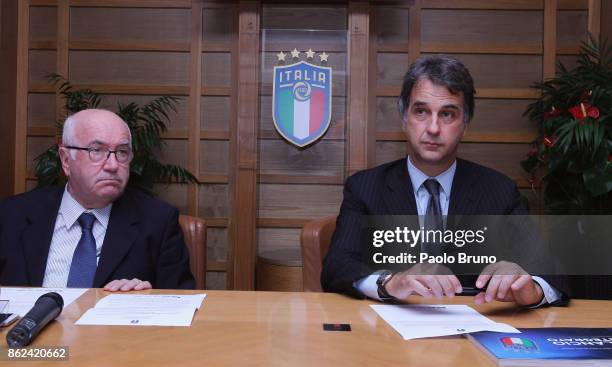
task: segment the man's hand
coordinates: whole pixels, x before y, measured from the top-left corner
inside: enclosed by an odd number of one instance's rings
[[[118,280],[114,280],[105,285],[104,290],[113,292],[118,291],[144,290],[148,289],[152,289],[151,283],[147,281],[143,281],[136,278],[130,280],[124,279]]]
[[[385,288],[389,295],[399,299],[404,299],[415,293],[427,298],[435,297],[440,299],[445,296],[452,298],[457,294],[462,292],[462,287],[457,277],[447,268],[441,265],[418,264],[405,271],[394,275],[387,283]]]
[[[480,293],[475,296],[475,304],[481,304],[494,301],[515,302],[520,305],[531,305],[540,302],[543,297],[543,292],[541,288],[532,278],[528,273],[517,264],[504,261],[488,265],[479,276],[476,282],[476,288],[483,288],[488,281],[488,285],[485,291]]]

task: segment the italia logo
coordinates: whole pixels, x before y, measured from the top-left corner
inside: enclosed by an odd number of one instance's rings
[[[332,73],[332,68],[327,66],[319,66],[306,61],[298,61],[292,64],[275,66],[274,71],[272,106],[273,121],[276,129],[284,139],[296,146],[303,147],[313,143],[325,134],[330,125],[331,119]],[[291,52],[293,59],[299,59],[300,52],[295,49]],[[308,59],[314,59],[315,52],[309,49],[306,53]],[[279,61],[285,61],[286,54],[281,51],[277,56]],[[328,55],[324,53],[318,56],[326,63]]]
[[[537,345],[532,340],[524,338],[510,337],[505,337],[500,339],[505,348],[506,348],[518,351],[537,351],[538,349]]]

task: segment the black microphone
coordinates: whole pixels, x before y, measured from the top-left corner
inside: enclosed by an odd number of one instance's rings
[[[8,333],[6,337],[7,343],[9,347],[14,348],[23,347],[29,345],[36,337],[43,328],[51,321],[61,314],[64,302],[62,296],[55,292],[49,292],[39,297],[32,308]]]

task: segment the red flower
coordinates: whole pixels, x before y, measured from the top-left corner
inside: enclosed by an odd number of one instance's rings
[[[581,103],[577,106],[573,107],[568,110],[573,116],[575,120],[581,120],[587,117],[592,117],[590,118],[596,119],[601,115],[598,108],[587,103]]]
[[[611,162],[612,162],[612,155],[611,153],[608,157],[608,161]]]
[[[561,111],[557,109],[553,106],[550,112],[544,112],[543,115],[544,119],[548,119],[560,115]]]
[[[545,138],[544,136],[543,142],[544,146],[548,148],[552,147],[556,142],[557,138],[556,136],[546,136]]]
[[[531,147],[527,154],[528,158],[529,157],[536,155],[538,151],[537,147]]]
[[[540,181],[538,177],[534,175],[532,175],[528,180],[529,183],[532,187],[537,186],[539,185]]]

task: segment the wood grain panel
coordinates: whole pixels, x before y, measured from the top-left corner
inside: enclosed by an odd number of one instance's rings
[[[260,174],[301,175],[342,175],[344,167],[344,142],[334,141],[321,141],[316,142],[307,149],[299,149],[288,143],[283,140],[260,140],[259,145],[260,164],[259,162]]]
[[[219,86],[224,86],[229,87],[231,83],[231,53],[204,53],[202,57],[202,85]]]
[[[28,60],[28,79],[30,83],[43,83],[47,84],[47,80],[46,76],[51,73],[56,73],[56,51],[40,50],[30,50]]]
[[[332,97],[332,107],[331,112],[332,114],[330,127],[323,137],[322,139],[344,139],[345,131],[346,105],[347,101],[345,97]],[[272,96],[260,96],[260,129],[264,131],[264,133],[260,135],[260,138],[280,138],[280,136],[275,130],[272,114]]]
[[[30,7],[29,37],[31,41],[55,41],[57,32],[57,7]]]
[[[184,41],[189,39],[191,26],[190,11],[186,9],[149,9],[127,8],[93,8],[71,7],[70,12],[70,37],[72,41],[93,40],[149,41]]]
[[[475,162],[497,170],[505,174],[514,179],[526,178],[527,174],[522,169],[519,162],[524,159],[529,148],[529,144],[489,144],[467,143],[462,143],[459,147],[459,151],[458,156]]]
[[[147,103],[160,96],[142,95],[114,95],[105,94],[99,107],[114,111],[118,111],[118,104],[120,103],[124,106],[132,102],[136,103],[141,107]],[[182,96],[182,97],[175,96],[179,99],[176,113],[171,111],[169,114],[170,121],[167,125],[169,129],[187,129],[188,111],[188,107],[189,97]]]
[[[173,164],[182,165],[180,166],[186,167],[187,155],[187,141],[183,140],[168,140],[164,140],[165,147],[162,153],[156,151],[156,155],[162,163]]]
[[[258,217],[263,218],[315,218],[338,213],[340,204],[342,199],[342,185],[292,185],[270,184],[258,184],[259,200]]]
[[[345,53],[330,53],[328,60],[329,62],[327,66],[332,66],[332,93],[334,97],[338,96],[343,97],[347,95],[346,86],[347,81],[346,74],[347,61]],[[273,74],[273,68],[277,63],[276,53],[270,52],[266,52],[264,55],[264,65],[261,76],[261,82],[260,95],[272,96]],[[314,64],[320,65],[318,57]],[[304,53],[301,60],[304,59]],[[296,47],[300,45],[297,43]]]
[[[607,40],[612,40],[612,2],[608,1],[602,1],[601,6],[601,18],[600,22],[601,30],[600,36],[602,40],[609,39]]]
[[[201,217],[219,217],[224,218],[229,216],[229,202],[228,185],[218,184],[201,184],[199,192],[199,208],[198,212]]]
[[[586,41],[587,37],[587,33],[588,15],[587,11],[571,11],[559,10],[557,13],[557,43],[559,47],[575,46],[580,45],[582,41]]]
[[[171,184],[154,184],[154,191],[159,199],[175,207],[179,210],[180,214],[188,214],[187,197],[187,185]]]
[[[204,42],[227,43],[231,42],[233,34],[235,34],[235,30],[231,26],[235,23],[232,21],[233,15],[233,10],[230,6],[226,8],[207,8],[203,9],[202,20],[203,18],[203,27],[202,38]]]
[[[257,230],[258,236],[258,253],[260,254],[264,252],[271,251],[288,249],[299,250],[300,248],[300,239],[301,229],[281,228],[260,228]]]
[[[423,10],[421,22],[422,26],[422,43],[432,42],[457,43],[524,45],[538,46],[542,44],[542,11],[469,10]],[[520,19],[520,26],[517,26],[517,19]]]
[[[307,29],[265,29],[262,36],[265,41],[264,52],[276,52],[282,51],[286,52],[298,48],[299,51],[303,52],[310,48],[315,52],[320,53],[324,51],[328,53],[345,52],[347,48],[346,32],[339,30],[317,30],[315,31]]]
[[[204,96],[206,97],[201,97],[201,106],[200,123],[201,129],[216,130],[229,131],[230,121],[230,109],[231,101],[230,97]]]
[[[223,272],[207,272],[206,277],[206,289],[213,290],[223,290],[227,289],[227,273]]]
[[[406,142],[380,142],[380,141],[376,143],[376,165],[378,165],[402,158],[406,156]]]
[[[476,90],[478,94],[479,89],[492,88],[527,88],[534,82],[541,80],[542,72],[542,57],[535,55],[474,55],[458,54],[454,56],[464,63],[469,70],[473,77]]]
[[[346,8],[341,6],[317,7],[265,5],[262,10],[262,28],[269,29],[306,29],[329,30],[344,30],[347,26],[347,12]]]
[[[199,150],[200,158],[200,174],[228,174],[229,168],[229,143],[226,141],[201,141]]]
[[[207,228],[207,261],[226,261],[227,259],[228,246],[227,237],[227,228]]]
[[[30,93],[28,96],[28,127],[35,126],[54,128],[56,123],[55,112],[56,114],[55,98],[55,94],[38,94]]]
[[[34,159],[43,152],[50,147],[56,143],[56,139],[52,137],[27,137],[26,142],[26,169],[28,172],[34,170]]]
[[[534,100],[524,100],[518,99],[514,100],[494,99],[476,99],[475,104],[475,114],[468,131],[474,133],[534,133],[538,130],[536,124],[530,121],[529,118],[522,115],[526,110],[528,105]]]
[[[408,53],[378,53],[377,58],[377,86],[397,85],[401,85],[404,76],[410,65],[409,57]]]
[[[398,43],[408,43],[409,21],[409,9],[405,9],[394,7],[377,7],[379,6],[373,8],[374,17],[377,18],[375,22],[376,26],[374,30],[379,45]]]
[[[189,66],[190,58],[188,53],[160,52],[141,52],[77,51],[70,51],[70,81],[76,84],[84,83],[117,84],[132,85],[136,84],[171,85],[187,85],[189,81]]]
[[[401,131],[402,127],[402,122],[397,105],[398,97],[377,97],[376,110],[376,117],[377,121],[376,126],[376,131]]]

